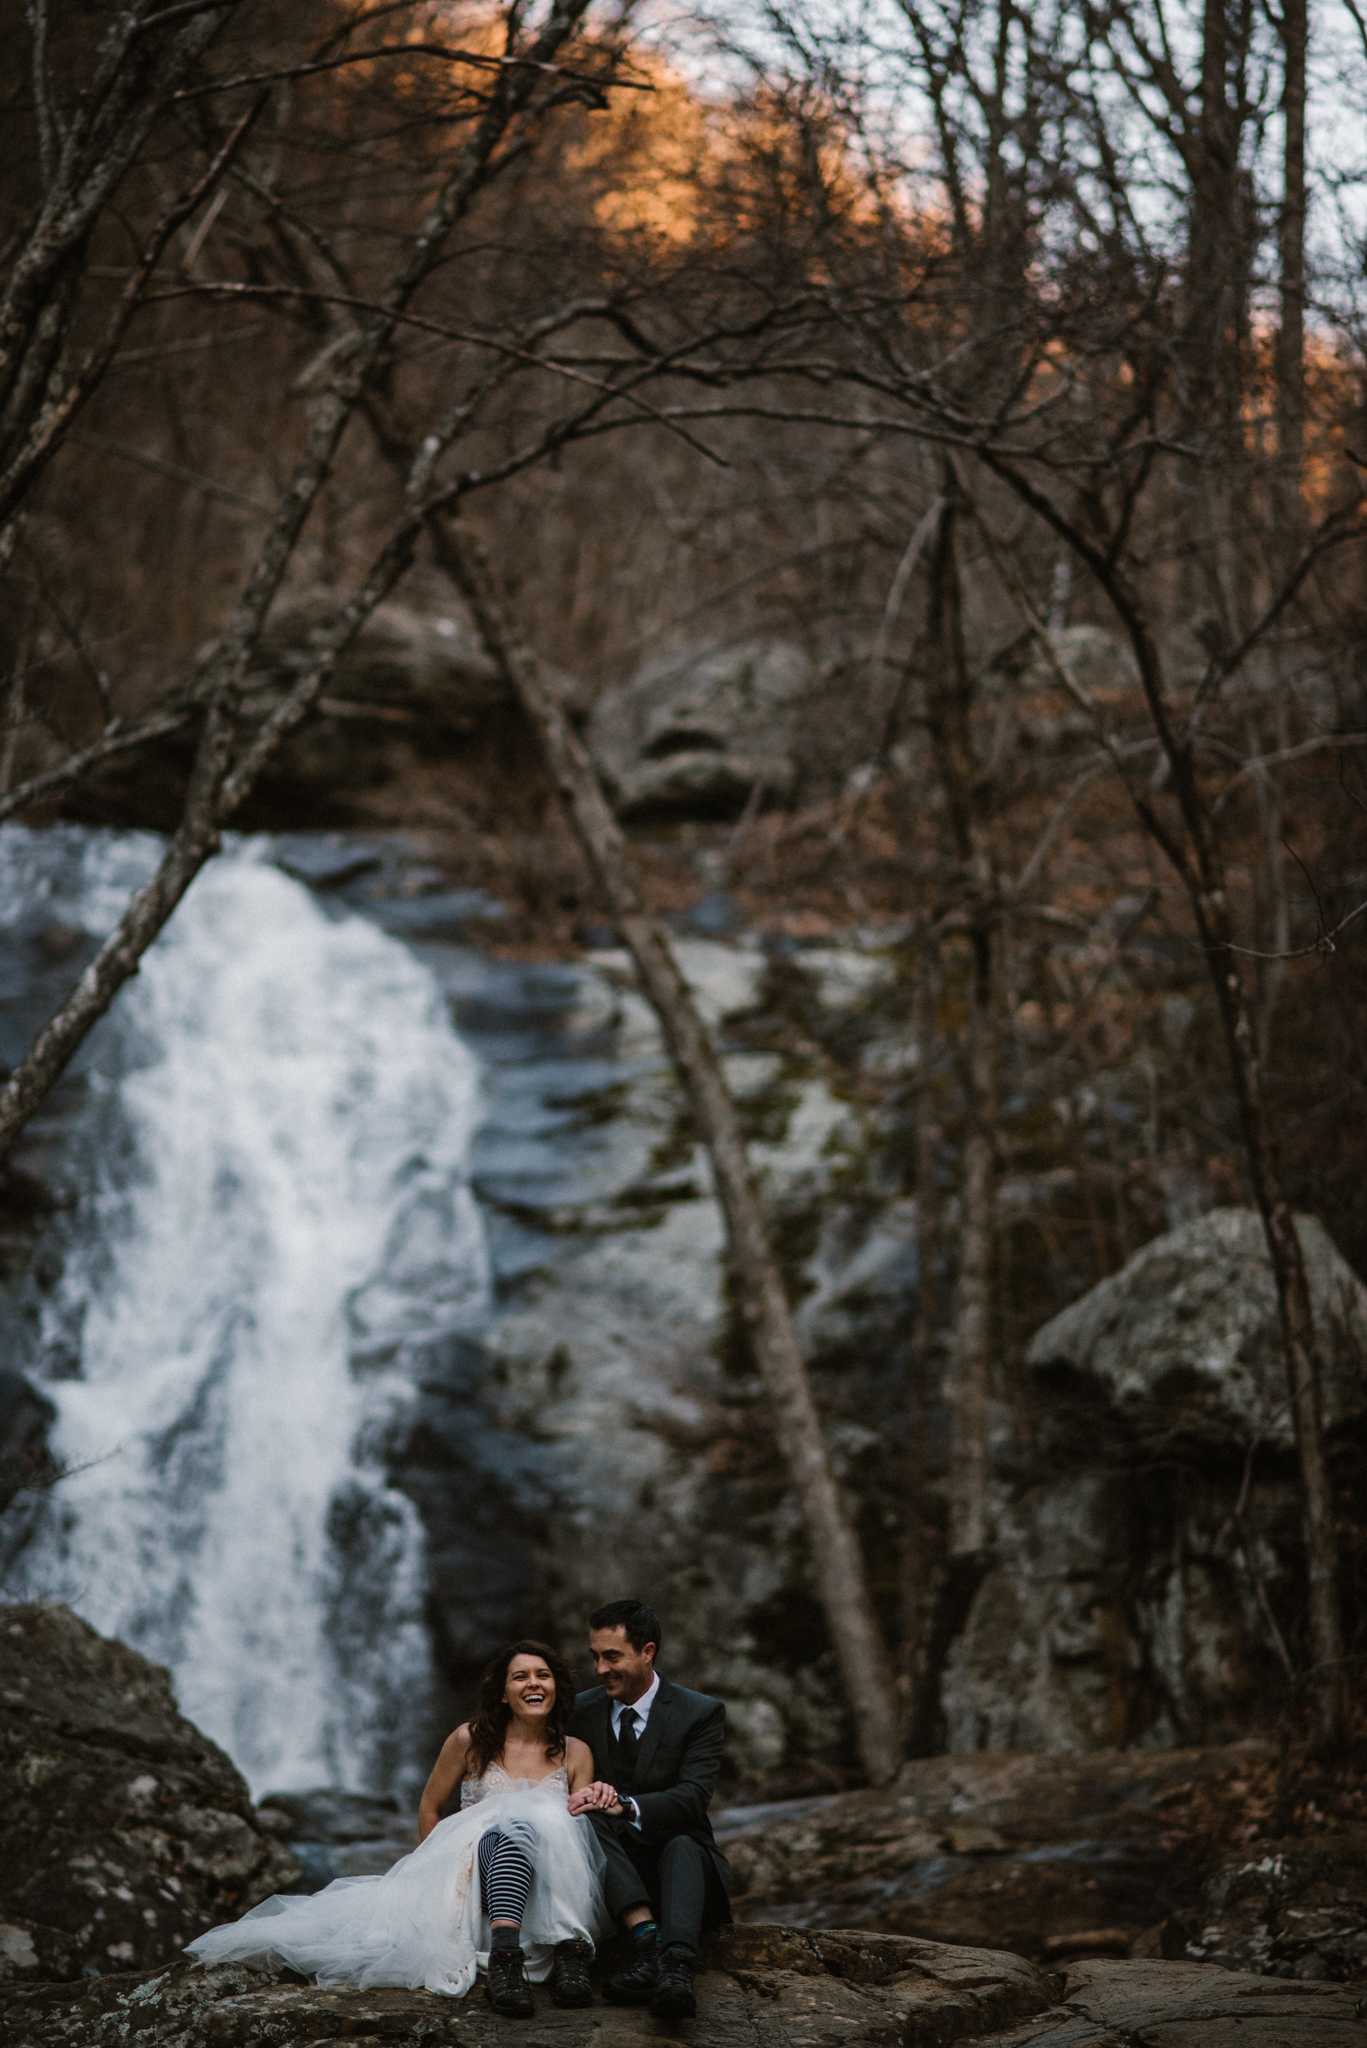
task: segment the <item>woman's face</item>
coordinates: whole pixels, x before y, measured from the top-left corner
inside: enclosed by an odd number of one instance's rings
[[[519,1654],[512,1659],[506,1673],[504,1700],[519,1716],[532,1720],[544,1720],[554,1704],[556,1693],[554,1677],[545,1662],[533,1655]]]

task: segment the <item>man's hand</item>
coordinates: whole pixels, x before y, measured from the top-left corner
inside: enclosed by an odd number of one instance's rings
[[[613,1818],[625,1811],[616,1788],[602,1781],[595,1782],[572,1793],[569,1798],[568,1809],[571,1815],[577,1815],[587,1812],[602,1812]]]

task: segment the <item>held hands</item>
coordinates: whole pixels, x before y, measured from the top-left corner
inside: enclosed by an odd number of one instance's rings
[[[572,1793],[567,1806],[570,1814],[576,1816],[589,1812],[602,1812],[613,1818],[625,1811],[616,1788],[602,1781],[597,1781]]]

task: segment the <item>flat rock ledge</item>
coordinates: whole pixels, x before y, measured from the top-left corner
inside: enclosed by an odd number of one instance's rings
[[[271,1981],[236,1966],[208,1973],[183,1962],[152,1972],[0,1991],[0,2030],[8,2048],[292,2048],[329,2041],[469,2044],[475,2048],[637,2048],[673,2038],[705,2048],[945,2048],[950,2044],[991,2043],[1003,2048],[1278,2048],[1365,2048],[1364,2002],[1342,1987],[1250,1978],[1209,1965],[1127,1961],[1082,1963],[1061,1976],[1004,1952],[953,1947],[894,1936],[749,1925],[713,1936],[699,1985],[699,2018],[671,2030],[642,2012],[595,2004],[589,2011],[557,2012],[541,1988],[533,2020],[498,2021],[479,1992],[462,2001],[402,1990],[327,1992],[296,1981]]]

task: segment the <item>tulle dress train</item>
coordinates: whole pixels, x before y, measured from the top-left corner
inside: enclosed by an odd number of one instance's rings
[[[287,1967],[327,1987],[404,1986],[464,1997],[487,1961],[489,1936],[476,1865],[478,1840],[490,1828],[500,1827],[526,1846],[535,1873],[521,1935],[529,1979],[541,1982],[549,1975],[555,1944],[573,1938],[595,1943],[611,1930],[602,1885],[603,1855],[590,1821],[568,1814],[568,1773],[563,1765],[543,1780],[513,1779],[495,1763],[479,1779],[462,1784],[462,1811],[441,1821],[422,1844],[380,1877],[339,1878],[312,1897],[270,1897],[234,1923],[212,1929],[187,1946],[186,1953],[208,1967],[235,1962],[268,1971]]]

